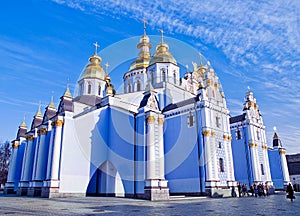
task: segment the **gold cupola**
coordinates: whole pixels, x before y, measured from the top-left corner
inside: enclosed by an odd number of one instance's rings
[[[97,55],[97,47],[99,47],[98,43],[93,44],[96,48],[96,50],[94,54],[89,58],[89,62],[90,62],[86,67],[82,73],[79,79],[80,80],[88,78],[97,78],[101,80],[105,81],[105,73],[103,68],[101,64],[102,60],[102,58],[101,57]]]
[[[153,54],[153,56],[150,61],[149,65],[151,65],[155,63],[170,63],[177,64],[176,60],[175,59],[172,55],[173,54],[169,52],[169,48],[168,44],[165,43],[163,39],[163,30],[160,30],[160,31],[162,34],[161,38],[161,42],[157,45],[156,49],[156,53]]]
[[[149,66],[150,56],[150,50],[152,47],[151,43],[150,45],[150,40],[148,36],[146,34],[146,22],[147,21],[143,20],[144,24],[144,34],[140,37],[140,41],[137,47],[140,51],[138,55],[138,58],[130,64],[130,71],[132,70],[141,68],[145,68]]]

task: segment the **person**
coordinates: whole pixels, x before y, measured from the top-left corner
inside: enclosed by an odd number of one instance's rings
[[[252,184],[250,187],[250,190],[251,196],[254,196],[254,189]]]
[[[242,184],[242,196],[246,196],[246,193],[248,197],[249,195],[247,189],[247,188],[246,184]]]
[[[290,182],[287,187],[286,193],[287,192],[288,193],[286,197],[290,199],[291,199],[291,201],[292,203],[294,198],[295,199],[293,187],[292,186]]]
[[[256,184],[253,185],[255,197],[259,196],[258,195],[258,188]]]
[[[241,197],[241,186],[239,182],[237,182],[237,185],[239,197]]]
[[[266,181],[265,185],[266,195],[269,196],[270,195],[269,192],[269,187]]]

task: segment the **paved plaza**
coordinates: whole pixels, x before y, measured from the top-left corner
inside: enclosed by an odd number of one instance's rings
[[[149,215],[153,216],[158,215],[170,215],[174,216],[189,215],[277,215],[300,215],[300,193],[296,193],[296,199],[293,203],[285,198],[285,193],[279,193],[267,197],[257,198],[253,197],[231,198],[216,198],[194,197],[189,198],[177,197],[171,197],[171,201],[153,202],[143,200],[119,198],[97,197],[73,198],[64,198],[50,199],[30,197],[20,197],[13,195],[4,195],[1,191],[0,196],[0,215],[85,215]]]

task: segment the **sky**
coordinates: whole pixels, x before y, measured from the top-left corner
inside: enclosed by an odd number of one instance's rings
[[[121,57],[126,54],[127,58],[122,60],[123,66],[116,69],[116,65],[111,66],[108,71],[115,71],[111,76],[113,84],[121,85],[123,75],[129,67],[130,60],[129,56],[135,57],[138,53],[136,46],[138,39],[143,32],[142,18],[147,20],[147,35],[153,35],[152,47],[155,47],[159,33],[158,29],[163,29],[171,51],[181,65],[191,65],[191,60],[196,61],[197,56],[193,54],[190,61],[177,56],[185,52],[171,45],[171,40],[177,40],[198,51],[210,62],[220,79],[232,117],[242,113],[245,93],[248,85],[254,93],[265,123],[268,145],[272,146],[273,127],[276,126],[278,134],[288,154],[300,153],[300,14],[300,1],[279,0],[269,1],[235,0],[195,1],[178,0],[174,1],[166,0],[139,1],[135,0],[41,0],[13,1],[5,0],[0,2],[0,120],[0,142],[14,139],[19,125],[24,118],[29,128],[40,103],[42,112],[49,103],[52,95],[57,106],[68,84],[73,93],[77,80],[94,51],[93,43],[100,43],[99,54],[104,59],[114,61],[105,55],[105,51],[113,53],[109,56]],[[133,47],[123,50],[117,45],[126,41]]]

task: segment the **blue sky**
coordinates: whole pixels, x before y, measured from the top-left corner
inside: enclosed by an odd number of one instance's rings
[[[207,1],[187,1],[183,0],[169,1],[105,0],[33,0],[1,1],[0,6],[0,111],[0,141],[14,139],[19,125],[25,116],[28,128],[40,102],[42,111],[50,101],[53,90],[56,106],[70,78],[70,89],[73,90],[79,75],[87,63],[88,58],[94,51],[92,44],[98,40],[101,50],[110,47],[122,40],[141,35],[143,31],[142,18],[148,20],[147,35],[159,35],[158,29],[163,28],[168,36],[184,42],[201,52],[211,63],[220,78],[232,116],[240,114],[243,107],[243,99],[248,85],[252,89],[262,112],[267,132],[268,145],[272,144],[273,126],[277,126],[277,131],[288,153],[300,152],[300,37],[300,2],[278,0],[270,1],[254,1],[250,0],[236,1],[225,0]],[[112,83],[121,83],[124,70],[112,75]],[[135,44],[129,52],[138,54]],[[112,50],[119,55],[127,50]],[[191,64],[191,62],[179,62],[183,64]]]

